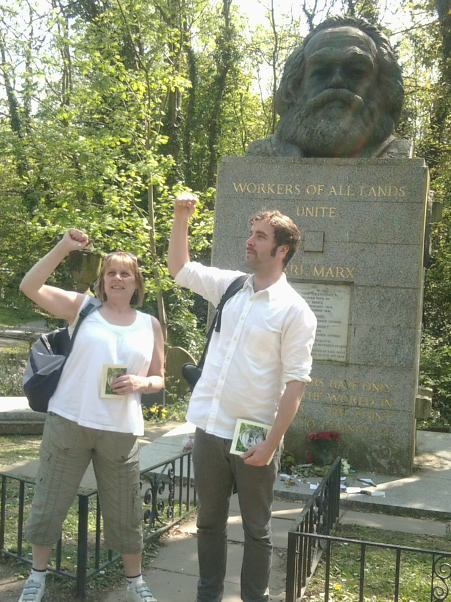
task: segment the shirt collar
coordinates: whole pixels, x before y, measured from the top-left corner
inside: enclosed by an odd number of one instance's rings
[[[277,295],[280,288],[285,286],[287,281],[286,274],[282,273],[279,279],[273,284],[265,289],[257,292],[260,293],[267,293],[269,299],[271,299],[276,295]],[[252,293],[253,291],[254,275],[252,275],[244,282],[243,288],[250,288]]]

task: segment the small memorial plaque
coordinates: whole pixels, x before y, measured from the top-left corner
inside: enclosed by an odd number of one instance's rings
[[[341,285],[297,282],[290,282],[294,289],[303,297],[317,317],[318,322],[315,342],[312,353],[313,359],[320,360],[342,362],[346,362],[351,288],[347,285]]]

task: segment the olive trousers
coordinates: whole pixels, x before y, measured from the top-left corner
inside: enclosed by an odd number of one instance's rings
[[[140,494],[139,448],[136,435],[100,430],[80,426],[76,423],[50,412],[46,418],[40,450],[40,462],[31,512],[27,520],[24,533],[25,537],[34,544],[45,545],[52,545],[60,539],[62,525],[72,504],[76,498],[81,479],[92,459],[95,472],[102,514],[104,521],[104,537],[107,547],[123,554],[133,554],[142,552],[142,505]]]
[[[227,524],[231,494],[237,491],[244,533],[244,548],[241,572],[241,597],[244,602],[269,602],[268,588],[272,557],[271,511],[273,499],[273,488],[278,468],[278,453],[269,465],[262,467],[248,466],[238,455],[230,454],[231,440],[218,438],[198,428],[195,434],[193,454],[194,477],[199,506],[197,520],[199,575],[197,602],[220,602],[223,596],[227,557]]]

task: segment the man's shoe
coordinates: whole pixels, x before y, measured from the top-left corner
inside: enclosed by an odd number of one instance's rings
[[[29,578],[26,582],[21,596],[18,602],[40,602],[44,595],[45,585],[45,581],[40,582],[31,580],[33,579]]]
[[[138,585],[132,588],[127,588],[126,602],[157,602],[156,598],[153,595],[147,584],[142,580]]]

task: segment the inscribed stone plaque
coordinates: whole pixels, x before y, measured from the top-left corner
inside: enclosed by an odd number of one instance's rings
[[[347,346],[351,288],[345,285],[332,285],[317,283],[309,283],[291,282],[291,284],[307,302],[317,318],[318,323],[313,355],[313,360],[324,360],[345,362],[347,358]]]

